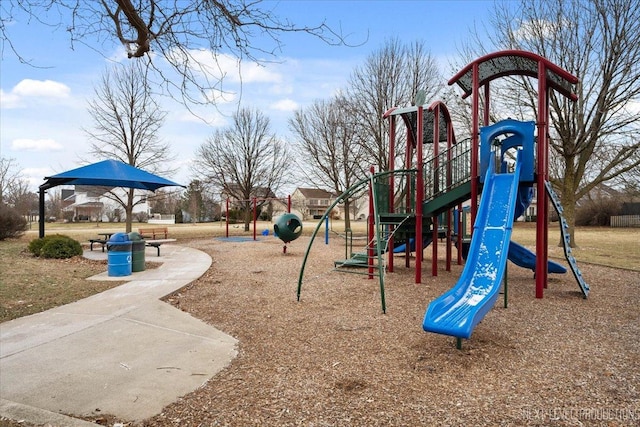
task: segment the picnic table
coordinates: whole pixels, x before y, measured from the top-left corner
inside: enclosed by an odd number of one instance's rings
[[[104,252],[107,243],[111,237],[116,232],[102,232],[100,233],[96,233],[102,238],[97,238],[89,239],[90,245],[90,250],[93,251],[93,245],[96,244],[100,244],[102,249],[102,252]]]

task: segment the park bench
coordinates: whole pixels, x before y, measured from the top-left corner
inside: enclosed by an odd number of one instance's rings
[[[151,247],[155,247],[157,250],[157,256],[160,256],[160,248],[162,244],[176,241],[176,239],[172,239],[168,238],[168,227],[156,227],[154,228],[139,228],[138,231],[142,238],[145,239],[145,245]]]
[[[151,240],[160,239],[168,239],[168,227],[156,227],[154,228],[139,228],[138,231],[143,239],[153,239]]]

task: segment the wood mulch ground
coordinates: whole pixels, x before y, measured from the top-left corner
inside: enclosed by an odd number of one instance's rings
[[[229,366],[197,390],[165,408],[161,414],[142,423],[146,426],[407,426],[431,425],[474,426],[625,426],[640,425],[640,273],[589,265],[579,265],[592,290],[589,299],[583,299],[571,274],[551,275],[544,299],[535,299],[533,272],[509,265],[508,309],[499,300],[459,351],[454,338],[422,332],[422,320],[428,303],[454,285],[463,268],[454,264],[451,272],[445,271],[443,261],[437,277],[430,277],[430,252],[427,248],[422,285],[414,284],[414,270],[404,268],[404,258],[396,257],[396,272],[386,275],[387,314],[381,313],[379,283],[360,275],[332,272],[333,261],[344,257],[344,248],[335,237],[328,246],[318,240],[311,251],[303,284],[301,302],[296,301],[297,280],[308,240],[305,236],[289,244],[286,256],[282,251],[282,242],[270,236],[257,242],[231,242],[214,239],[192,241],[187,244],[211,254],[213,265],[203,277],[167,298],[168,302],[239,339],[239,355]]]

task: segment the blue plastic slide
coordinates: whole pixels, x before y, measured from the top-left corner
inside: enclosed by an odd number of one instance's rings
[[[430,303],[423,321],[423,330],[463,338],[469,338],[474,328],[492,307],[497,299],[507,260],[508,249],[512,230],[522,159],[518,157],[514,173],[496,174],[492,167],[487,168],[485,184],[479,206],[467,260],[460,278],[454,287]]]
[[[536,264],[536,254],[515,242],[511,241],[509,245],[508,254],[508,259],[515,264],[521,267],[530,269],[535,272]],[[548,273],[556,273],[563,274],[567,272],[567,269],[562,265],[548,259]]]

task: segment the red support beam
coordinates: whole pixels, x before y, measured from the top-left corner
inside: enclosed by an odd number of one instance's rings
[[[423,242],[422,238],[423,218],[422,219],[423,209],[422,205],[424,194],[423,167],[423,117],[424,111],[422,106],[419,106],[417,110],[416,142],[417,150],[417,167],[415,211],[416,222],[415,229],[416,262],[415,269],[415,284],[421,283],[421,272],[423,256]]]
[[[479,86],[479,75],[478,64],[474,63],[472,67],[472,108],[471,163],[470,167],[471,183],[471,211],[470,211],[472,227],[470,231],[472,235],[478,206],[478,166],[479,144]]]
[[[548,275],[547,269],[548,253],[547,216],[548,203],[546,195],[544,183],[548,175],[548,131],[547,92],[545,63],[538,61],[538,102],[537,135],[538,139],[536,148],[537,170],[536,180],[537,198],[536,245],[536,298],[543,298],[544,289],[546,286]]]
[[[434,159],[433,166],[434,170],[433,181],[433,186],[434,194],[437,194],[441,190],[439,187],[439,177],[440,173],[439,168],[439,139],[440,141],[439,129],[440,107],[438,103],[432,111],[433,117],[433,153]],[[439,225],[438,216],[434,215],[432,218],[432,276],[435,277],[438,275],[438,231]]]
[[[395,170],[395,152],[396,126],[396,120],[393,114],[389,119],[389,137],[390,141],[389,152],[389,163],[388,170],[391,171]],[[389,180],[389,192],[387,196],[389,203],[389,212],[392,213],[395,211],[394,200],[395,187],[394,186],[394,177],[391,173],[388,178]],[[393,234],[388,243],[388,248],[389,246],[387,267],[389,272],[394,272],[394,250],[393,252],[394,244]]]

